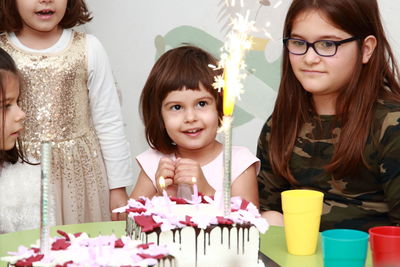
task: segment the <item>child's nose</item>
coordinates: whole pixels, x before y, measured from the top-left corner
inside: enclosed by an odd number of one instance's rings
[[[187,109],[185,113],[185,122],[192,122],[196,120],[196,111],[193,109]]]
[[[310,64],[314,63],[318,63],[321,59],[320,55],[317,54],[315,50],[311,46],[303,57],[306,63]]]
[[[24,121],[26,117],[26,115],[24,111],[18,106],[17,108],[16,121]]]

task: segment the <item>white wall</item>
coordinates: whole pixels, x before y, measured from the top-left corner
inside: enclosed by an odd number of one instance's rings
[[[136,155],[148,148],[145,141],[142,124],[138,112],[138,102],[141,90],[156,57],[157,50],[155,44],[156,36],[165,37],[157,39],[160,47],[160,40],[166,41],[166,49],[180,41],[185,40],[210,50],[215,50],[217,45],[225,40],[224,37],[229,29],[228,17],[238,12],[243,14],[245,9],[250,9],[250,18],[256,18],[256,26],[261,30],[254,34],[258,47],[253,50],[248,58],[248,65],[255,67],[254,73],[249,75],[245,83],[245,93],[237,105],[249,114],[237,114],[238,120],[248,120],[248,116],[253,116],[251,120],[235,128],[233,132],[234,144],[247,146],[255,153],[257,138],[262,125],[272,110],[276,94],[276,88],[279,77],[279,62],[281,47],[280,39],[285,12],[290,1],[270,0],[272,6],[282,2],[277,8],[262,6],[255,0],[244,0],[245,8],[236,7],[226,8],[223,0],[86,0],[94,17],[93,21],[82,27],[86,31],[97,36],[105,47],[108,53],[118,87],[121,92],[123,114],[126,125],[126,132],[131,145],[132,155]],[[380,5],[389,38],[393,45],[394,50],[399,54],[400,32],[400,1],[388,0],[378,0]],[[184,25],[194,27],[182,29],[178,28]],[[269,33],[272,40],[265,35],[265,30]],[[139,168],[135,167],[136,173]]]

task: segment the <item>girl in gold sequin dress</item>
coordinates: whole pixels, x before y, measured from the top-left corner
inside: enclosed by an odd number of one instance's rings
[[[116,90],[106,54],[102,46],[94,36],[73,31],[68,28],[90,21],[91,17],[83,0],[0,0],[0,31],[7,32],[0,35],[0,46],[12,55],[22,75],[23,81],[20,100],[21,108],[26,111],[25,132],[20,136],[30,156],[40,159],[40,143],[44,141],[52,143],[52,182],[54,186],[57,224],[67,224],[110,220],[110,209],[125,205],[127,198],[125,187],[133,183],[133,174],[129,149],[124,133],[120,107]]]

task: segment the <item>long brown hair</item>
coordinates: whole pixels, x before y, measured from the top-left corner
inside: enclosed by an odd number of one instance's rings
[[[170,92],[184,89],[199,90],[199,84],[203,85],[210,94],[215,98],[218,113],[221,120],[222,116],[222,98],[216,89],[213,88],[214,76],[222,74],[222,70],[214,70],[210,68],[209,64],[216,66],[217,62],[215,58],[207,52],[199,48],[187,45],[172,49],[166,52],[157,60],[150,73],[141,94],[140,101],[140,110],[145,129],[146,140],[151,147],[163,153],[168,154],[175,151],[175,147],[165,128],[161,113],[162,102]]]
[[[391,48],[385,35],[380,16],[377,0],[337,0],[333,1],[321,0],[293,0],[287,14],[284,26],[283,37],[290,37],[294,20],[300,14],[305,11],[314,10],[322,13],[337,27],[354,36],[362,38],[372,35],[377,38],[377,45],[367,65],[361,63],[362,41],[358,42],[359,50],[356,56],[358,61],[350,82],[345,89],[339,93],[336,103],[336,118],[342,125],[338,142],[335,146],[333,157],[330,163],[325,166],[326,170],[336,175],[352,174],[362,165],[368,167],[363,157],[363,152],[372,124],[374,109],[377,99],[400,101],[400,87],[398,82],[399,74],[398,67]],[[309,121],[315,112],[310,94],[304,90],[300,83],[296,78],[291,66],[287,50],[284,47],[282,66],[282,75],[278,94],[271,120],[272,125],[269,143],[269,155],[272,167],[275,173],[285,178],[292,183],[297,183],[288,166],[294,147],[295,141],[304,122]]]
[[[91,15],[84,0],[68,0],[67,5],[66,11],[62,19],[59,24],[63,29],[71,28],[88,22],[92,19]],[[23,28],[23,23],[18,11],[16,0],[0,0],[0,32],[4,31],[7,32],[18,32]]]
[[[0,141],[3,147],[5,142],[4,138],[5,134],[5,131],[3,126],[5,121],[5,77],[7,73],[11,73],[20,79],[19,73],[13,60],[10,55],[1,48],[0,49],[0,99],[1,103],[0,104],[1,112],[0,121],[1,119],[0,125],[2,125],[1,129],[1,135],[2,139]],[[28,162],[25,157],[23,151],[21,143],[18,138],[16,145],[12,149],[5,151],[0,149],[0,170],[4,162],[16,163],[20,159],[24,162]]]

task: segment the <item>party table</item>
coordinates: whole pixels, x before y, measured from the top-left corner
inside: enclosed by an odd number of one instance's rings
[[[322,267],[323,264],[320,240],[318,245],[316,254],[309,256],[296,256],[288,254],[286,248],[284,232],[283,227],[277,227],[271,226],[269,230],[260,237],[260,251],[278,264],[285,267]],[[56,230],[60,229],[61,230],[70,233],[85,232],[92,236],[96,236],[101,234],[108,235],[113,233],[117,236],[122,236],[125,232],[125,221],[119,221],[117,222],[109,222],[91,223],[57,226],[56,226],[51,229],[51,235],[57,235]],[[39,237],[39,229],[22,231],[5,234],[0,234],[0,256],[6,256],[8,251],[16,251],[19,245],[23,245],[28,246],[35,242]],[[368,253],[366,267],[371,267],[371,253],[369,250]],[[6,266],[6,262],[0,262],[0,267]],[[274,266],[272,263],[270,266]]]

